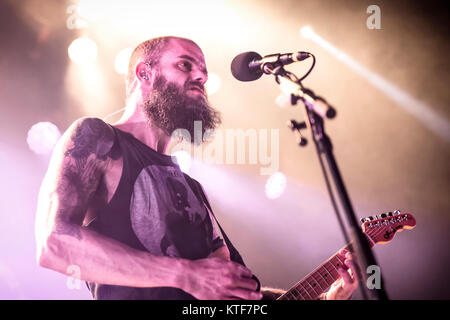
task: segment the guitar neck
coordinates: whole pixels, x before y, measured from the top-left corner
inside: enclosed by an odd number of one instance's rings
[[[347,269],[342,258],[337,253],[322,264],[282,295],[276,300],[317,300],[321,294],[328,291],[328,290],[335,281],[341,277],[338,271],[339,266]],[[353,252],[352,245],[348,243],[343,249]],[[369,238],[365,235],[371,246],[373,245]]]

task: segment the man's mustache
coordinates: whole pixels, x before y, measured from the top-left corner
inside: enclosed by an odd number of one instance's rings
[[[205,93],[205,88],[203,84],[201,82],[197,81],[190,81],[185,84],[185,90],[190,90],[188,89],[196,88],[200,90],[204,93]]]

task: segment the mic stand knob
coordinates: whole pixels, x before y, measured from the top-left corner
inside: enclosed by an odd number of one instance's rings
[[[297,122],[297,121],[293,119],[287,122],[287,126],[293,131],[298,145],[303,147],[307,145],[308,141],[306,138],[304,138],[301,132],[302,129],[306,129],[307,127],[306,122]]]

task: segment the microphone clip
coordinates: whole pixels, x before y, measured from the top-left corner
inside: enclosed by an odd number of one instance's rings
[[[308,142],[308,140],[302,135],[301,130],[303,130],[307,128],[306,122],[302,121],[303,122],[297,122],[296,120],[292,119],[289,121],[287,121],[287,126],[293,131],[298,145],[302,147],[306,146]]]
[[[264,63],[262,64],[261,69],[265,74],[270,74],[277,75],[281,72],[285,70],[283,68],[284,64],[280,59],[281,55],[282,54],[274,54],[266,56],[263,59]]]

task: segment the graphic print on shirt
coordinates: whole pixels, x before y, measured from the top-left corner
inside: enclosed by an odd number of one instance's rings
[[[154,254],[191,259],[205,258],[210,254],[212,245],[213,233],[211,220],[204,206],[197,198],[189,187],[181,171],[173,167],[152,165],[142,170],[135,182],[130,205],[130,212],[132,228],[140,241],[148,251]]]

